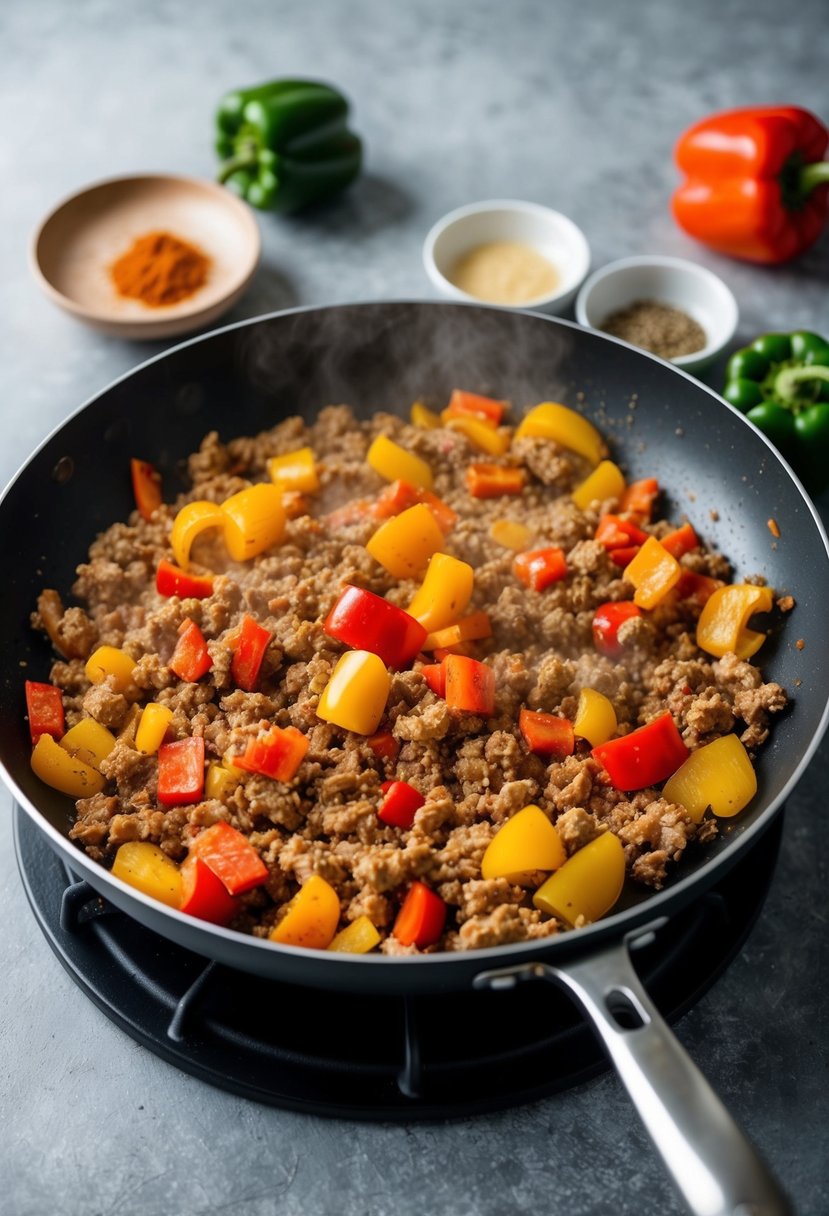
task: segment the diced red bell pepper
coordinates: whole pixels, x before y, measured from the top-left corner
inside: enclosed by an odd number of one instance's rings
[[[222,819],[197,835],[190,848],[189,855],[199,857],[221,881],[231,895],[238,895],[260,885],[267,880],[269,871],[259,855],[244,835]]]
[[[183,621],[179,629],[179,636],[172,656],[168,664],[171,670],[182,680],[195,683],[214,665],[208,652],[205,639],[198,625],[189,618]]]
[[[166,806],[174,806],[198,802],[203,798],[205,751],[204,738],[193,736],[161,745],[158,751],[158,777],[157,794],[159,802]]]
[[[628,565],[639,552],[641,547],[640,545],[632,545],[613,549],[608,552],[608,555],[613,564],[623,569]]]
[[[659,784],[672,775],[690,755],[689,750],[683,741],[670,712],[666,711],[656,719],[625,736],[611,740],[592,749],[592,755],[602,764],[616,789],[627,792]]]
[[[495,712],[495,674],[492,668],[477,660],[465,656],[450,654],[442,662],[445,672],[445,699],[448,706],[488,717]]]
[[[699,541],[694,529],[690,523],[686,523],[663,537],[660,543],[676,559],[691,551],[699,545]]]
[[[650,521],[653,505],[660,492],[659,482],[656,478],[650,477],[629,483],[625,489],[619,502],[619,512],[632,514],[643,522]]]
[[[399,754],[400,744],[390,731],[381,731],[365,740],[377,758],[394,762]]]
[[[532,590],[541,591],[553,583],[562,580],[568,573],[565,555],[562,549],[555,547],[548,547],[517,554],[513,562],[513,571],[518,579]]]
[[[213,579],[209,576],[197,576],[189,573],[165,559],[161,559],[158,564],[156,576],[156,588],[159,594],[166,597],[177,596],[181,598],[195,598],[202,599],[211,595],[213,591]]]
[[[251,615],[245,613],[240,628],[239,635],[234,646],[231,664],[231,675],[237,686],[245,691],[253,691],[256,685],[263,660],[272,636],[270,631],[261,626]]]
[[[445,697],[446,687],[446,676],[444,664],[441,662],[433,664],[425,664],[419,668],[420,672],[430,689],[437,695],[441,697]]]
[[[378,496],[371,508],[371,512],[376,518],[386,519],[398,514],[411,507],[420,503],[427,505],[431,511],[438,526],[444,534],[448,534],[459,520],[457,513],[432,492],[412,485],[402,479],[398,479],[385,488]]]
[[[624,622],[642,614],[638,606],[631,601],[605,603],[599,607],[594,615],[592,626],[594,644],[597,651],[607,657],[619,658],[625,649],[618,637],[618,630]]]
[[[396,919],[392,932],[394,937],[403,945],[415,945],[419,950],[437,942],[442,935],[446,919],[447,909],[445,902],[422,882],[416,880],[410,887]]]
[[[239,909],[239,900],[229,893],[219,877],[197,856],[191,853],[180,866],[182,889],[180,910],[205,921],[225,926],[233,919]]]
[[[519,728],[530,750],[535,754],[547,756],[560,760],[573,754],[575,746],[575,739],[573,725],[568,718],[522,708],[519,714]]]
[[[62,696],[62,691],[59,687],[46,683],[28,681],[24,682],[31,741],[34,746],[44,733],[58,740],[65,734],[65,717]]]
[[[506,409],[507,402],[467,392],[456,388],[452,393],[446,413],[451,416],[462,417],[474,417],[486,422],[495,427],[500,426]]]
[[[132,484],[136,506],[142,518],[146,520],[151,519],[153,512],[162,502],[162,488],[161,477],[157,470],[148,462],[133,458],[130,463]]]
[[[723,586],[723,581],[692,571],[684,569],[673,589],[674,594],[681,600],[688,600],[697,606],[702,607],[716,590]]]
[[[292,726],[284,728],[274,726],[263,736],[252,739],[248,742],[245,753],[232,759],[233,765],[246,771],[266,776],[284,782],[290,781],[295,775],[309,747],[309,742],[306,736]]]
[[[526,474],[523,468],[516,466],[504,466],[487,463],[472,463],[466,469],[466,483],[469,494],[474,497],[485,498],[521,494],[526,482]]]
[[[350,585],[345,587],[326,618],[323,627],[326,634],[350,647],[373,652],[389,667],[400,668],[407,666],[419,651],[427,635],[427,629],[407,612],[368,590]]]
[[[378,811],[378,818],[389,825],[404,829],[411,828],[416,811],[425,804],[425,797],[406,781],[387,781],[381,785],[385,797]]]
[[[647,539],[647,534],[631,522],[623,519],[619,515],[607,514],[600,518],[594,537],[609,552],[619,548],[642,545]]]

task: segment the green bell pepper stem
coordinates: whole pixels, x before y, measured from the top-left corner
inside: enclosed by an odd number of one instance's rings
[[[778,398],[785,404],[796,401],[798,388],[800,384],[818,381],[829,383],[829,367],[817,365],[808,365],[810,366],[783,368],[777,374],[774,384],[775,392]]]
[[[251,143],[249,148],[238,152],[224,161],[220,166],[217,176],[217,181],[223,185],[231,175],[239,170],[253,170],[258,167],[260,156],[259,150],[255,144]]]
[[[829,182],[829,162],[815,162],[802,167],[799,174],[798,185],[800,193],[804,197],[819,185],[823,183]]]

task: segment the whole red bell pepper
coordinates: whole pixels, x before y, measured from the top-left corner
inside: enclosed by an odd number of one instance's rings
[[[323,628],[327,635],[348,646],[377,654],[388,667],[401,668],[408,665],[419,651],[427,636],[426,628],[407,612],[379,596],[362,588],[347,585],[326,617]]]
[[[821,236],[829,211],[829,163],[825,160],[829,131],[811,112],[794,106],[748,107],[715,114],[695,124],[680,137],[675,149],[676,163],[687,179],[673,195],[672,208],[677,223],[692,236],[720,252],[754,262],[772,264],[788,261],[808,249]]]

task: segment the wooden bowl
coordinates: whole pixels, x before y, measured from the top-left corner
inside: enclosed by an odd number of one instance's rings
[[[215,321],[240,298],[252,278],[260,256],[261,243],[258,225],[248,206],[223,187],[208,181],[170,175],[144,175],[111,179],[92,185],[62,201],[43,221],[33,237],[31,252],[32,271],[51,300],[76,318],[104,332],[128,339],[155,339],[188,333]],[[109,271],[112,265],[141,235],[158,230],[166,231],[195,246],[211,260],[206,282],[189,297],[171,305],[155,306],[118,294]]]

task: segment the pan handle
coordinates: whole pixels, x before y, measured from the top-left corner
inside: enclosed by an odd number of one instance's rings
[[[588,1016],[648,1132],[693,1216],[791,1216],[792,1209],[783,1191],[663,1019],[641,983],[631,961],[626,938],[577,961],[556,967],[541,963],[484,973],[475,978],[475,987],[505,988],[519,979],[542,978],[567,988]]]

